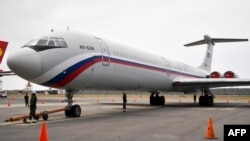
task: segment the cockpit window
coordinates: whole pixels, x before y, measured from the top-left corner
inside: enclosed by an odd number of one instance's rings
[[[30,41],[22,47],[29,47],[37,51],[48,50],[46,49],[61,48],[66,48],[68,47],[66,42],[65,42],[63,38],[59,37],[42,37],[39,39],[34,39]]]
[[[56,39],[55,42],[55,46],[61,46],[60,42],[58,42],[60,41]]]
[[[34,39],[30,41],[26,44],[24,46],[28,45],[33,46],[35,46],[37,42],[37,41],[38,40]]]
[[[67,45],[65,41],[61,41],[62,47],[67,48]]]
[[[39,46],[46,46],[47,45],[47,41],[49,40],[42,39],[38,40],[38,41],[36,45]]]
[[[48,46],[55,46],[55,45],[54,41],[49,40],[51,41],[48,42]]]

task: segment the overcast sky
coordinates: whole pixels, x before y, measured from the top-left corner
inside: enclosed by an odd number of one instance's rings
[[[205,34],[215,37],[232,38],[250,38],[250,0],[35,0],[20,0],[16,1],[10,0],[1,0],[0,9],[0,40],[4,40],[10,42],[0,68],[4,70],[9,70],[6,64],[6,59],[11,52],[14,52],[31,39],[39,37],[53,29],[56,31],[62,30],[66,30],[68,25],[72,31],[79,31],[115,41],[132,47],[139,48],[153,52],[162,56],[186,63],[195,66],[199,66],[203,59],[205,53],[206,45],[185,48],[183,44],[202,39]],[[235,72],[242,78],[250,78],[250,55],[250,42],[244,42],[240,43],[225,43],[215,44],[212,69],[223,73],[227,70],[231,70]],[[3,82],[3,89],[11,90],[12,89],[23,89],[28,82],[17,76],[7,76],[1,78]],[[48,88],[33,84],[33,89],[37,90],[42,89],[48,89]]]

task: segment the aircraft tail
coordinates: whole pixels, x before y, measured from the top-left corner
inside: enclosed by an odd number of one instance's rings
[[[3,41],[0,40],[0,65],[1,63],[1,62],[4,56],[8,43],[9,42]]]
[[[235,39],[219,38],[212,38],[207,35],[204,35],[204,39],[202,40],[201,40],[187,44],[183,45],[187,47],[198,45],[205,44],[207,44],[207,49],[205,57],[202,63],[199,67],[200,68],[209,72],[211,71],[212,58],[213,52],[213,46],[216,44],[214,43],[230,42],[237,42],[248,41],[248,39]]]

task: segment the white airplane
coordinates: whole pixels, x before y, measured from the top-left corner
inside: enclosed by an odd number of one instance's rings
[[[151,93],[150,100],[150,105],[165,105],[165,100],[164,96],[158,96],[159,92],[175,91],[192,92],[199,90],[203,92],[199,99],[199,105],[213,105],[213,100],[214,96],[209,90],[209,88],[229,86],[239,86],[250,85],[250,79],[238,79],[233,71],[228,71],[221,75],[217,72],[210,72],[213,52],[213,45],[217,42],[229,42],[248,41],[248,39],[227,39],[211,38],[205,35],[203,40],[184,45],[189,46],[204,44],[208,45],[205,58],[200,67],[194,67],[140,50],[123,45],[91,35],[67,31],[64,32],[52,32],[38,39],[32,40],[26,44],[19,50],[8,56],[7,63],[8,67],[19,76],[31,82],[41,85],[54,88],[66,89],[66,96],[68,100],[68,105],[69,110],[65,112],[66,117],[79,117],[81,113],[81,109],[79,105],[73,105],[73,97],[75,90],[82,89],[106,90],[129,91],[146,91]]]

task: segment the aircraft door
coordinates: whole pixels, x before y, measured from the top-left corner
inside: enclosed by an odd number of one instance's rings
[[[95,37],[101,49],[102,53],[102,64],[105,66],[109,66],[110,62],[110,55],[109,50],[107,46],[103,40],[101,38]]]

